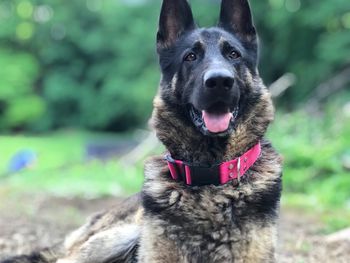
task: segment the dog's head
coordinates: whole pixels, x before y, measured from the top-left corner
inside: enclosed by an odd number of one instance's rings
[[[223,0],[218,26],[210,28],[197,28],[189,5],[186,0],[164,0],[161,11],[157,39],[157,46],[162,74],[161,89],[160,93],[163,100],[177,108],[186,109],[185,115],[190,119],[195,127],[204,135],[217,136],[228,136],[234,131],[240,119],[259,95],[260,86],[253,83],[259,80],[257,66],[257,56],[258,51],[256,31],[252,21],[251,11],[247,0]]]

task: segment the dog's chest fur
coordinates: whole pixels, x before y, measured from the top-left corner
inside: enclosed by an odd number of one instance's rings
[[[155,242],[167,244],[169,250],[163,248],[158,251],[157,244],[152,244],[152,250],[157,251],[156,258],[152,259],[152,253],[147,252],[147,260],[156,261],[162,256],[166,263],[171,259],[183,262],[241,262],[244,258],[245,262],[268,262],[273,261],[273,250],[275,239],[275,226],[280,195],[280,159],[268,143],[264,143],[262,156],[237,187],[231,183],[221,186],[189,187],[171,180],[165,162],[161,159],[151,159],[146,166],[146,179],[143,191],[143,204],[145,211],[143,227],[144,233],[141,242],[141,246],[150,248],[150,243]],[[140,252],[141,260],[143,253],[142,248]]]

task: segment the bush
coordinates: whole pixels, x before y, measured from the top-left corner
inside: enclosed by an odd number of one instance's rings
[[[0,49],[0,58],[3,65],[0,71],[0,114],[1,116],[0,129],[24,127],[29,124],[37,120],[45,112],[45,103],[43,99],[36,94],[34,84],[38,76],[39,68],[38,62],[36,60],[31,54],[22,52],[14,52],[8,49]]]

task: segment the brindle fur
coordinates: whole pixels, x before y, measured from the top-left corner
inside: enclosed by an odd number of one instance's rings
[[[2,262],[52,262],[65,263],[94,263],[141,262],[163,263],[186,262],[228,262],[243,263],[275,262],[276,230],[281,189],[281,159],[271,145],[264,137],[268,125],[273,119],[274,112],[270,96],[259,76],[257,68],[257,41],[247,1],[241,0],[223,0],[219,28],[196,29],[189,6],[185,0],[164,0],[160,20],[157,44],[162,72],[162,78],[158,94],[154,100],[154,108],[152,123],[158,137],[174,158],[197,164],[213,164],[233,159],[241,155],[260,140],[262,147],[262,153],[257,161],[240,181],[230,182],[224,185],[188,186],[183,183],[172,180],[166,163],[162,157],[155,157],[148,160],[145,166],[145,181],[141,193],[124,201],[113,209],[93,216],[85,225],[71,234],[66,240],[61,253],[55,257],[47,250],[32,255],[28,257],[22,256]],[[201,72],[211,65],[209,61],[204,67],[186,68],[179,62],[175,62],[176,50],[184,42],[198,41],[203,46],[212,45],[218,49],[231,34],[233,43],[238,42],[246,51],[245,59],[233,65],[235,77],[235,89],[238,89],[240,109],[233,132],[225,136],[208,136],[197,129],[189,117],[186,105],[198,91],[194,80]],[[227,66],[226,60],[221,59],[223,64]]]

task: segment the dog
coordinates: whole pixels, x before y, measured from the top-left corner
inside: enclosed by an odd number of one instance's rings
[[[222,0],[218,26],[208,28],[198,28],[195,24],[190,6],[186,0],[163,0],[157,36],[157,50],[162,75],[159,91],[154,100],[154,110],[152,116],[152,124],[160,141],[166,146],[167,156],[154,157],[146,161],[144,184],[141,193],[131,197],[109,211],[95,215],[83,226],[68,236],[62,249],[47,249],[28,256],[20,256],[4,262],[106,263],[131,262],[171,263],[178,262],[242,262],[247,263],[276,262],[276,241],[282,174],[281,157],[264,137],[266,130],[274,115],[274,110],[270,96],[258,73],[258,40],[248,0]]]

